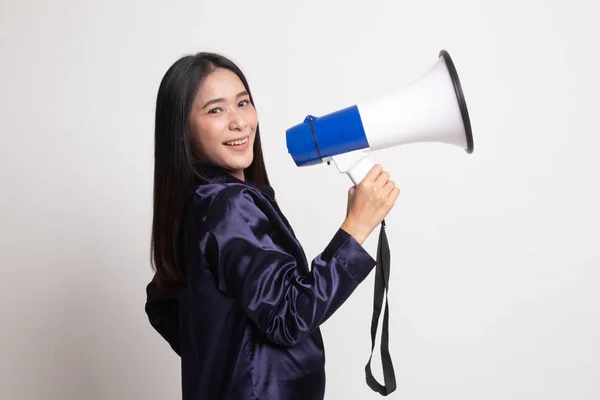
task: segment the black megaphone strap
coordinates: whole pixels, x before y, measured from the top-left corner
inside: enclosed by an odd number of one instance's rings
[[[377,392],[383,396],[386,396],[396,390],[396,382],[394,370],[389,350],[389,320],[388,291],[390,271],[390,250],[385,228],[385,219],[381,224],[377,253],[377,260],[374,290],[374,295],[373,312],[371,326],[371,338],[372,344],[371,351],[371,355],[365,368],[366,378],[366,382],[373,391]],[[375,345],[375,341],[378,323],[382,308],[385,293],[385,310],[382,328],[381,345],[380,349],[384,381],[384,385],[382,385],[373,377],[371,369],[371,362]]]

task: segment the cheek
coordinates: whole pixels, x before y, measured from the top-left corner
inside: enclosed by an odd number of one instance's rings
[[[192,129],[192,139],[197,150],[203,153],[209,152],[211,148],[222,144],[223,131],[226,125],[222,118],[207,118],[196,121],[191,129]]]
[[[246,113],[246,120],[248,121],[249,125],[251,125],[253,130],[255,130],[257,125],[258,119],[257,114],[254,108],[250,108]]]

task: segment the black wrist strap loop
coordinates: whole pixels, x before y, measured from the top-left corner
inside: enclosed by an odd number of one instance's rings
[[[385,219],[381,224],[377,253],[377,260],[375,281],[374,288],[374,295],[373,312],[371,326],[371,338],[372,344],[371,351],[371,355],[365,369],[367,383],[372,390],[384,396],[386,396],[396,390],[396,382],[394,370],[389,350],[389,315],[388,296],[387,298],[390,272],[390,252],[389,245],[385,229]],[[382,385],[373,377],[371,369],[371,361],[374,349],[378,323],[382,308],[385,293],[385,310],[382,328],[381,345],[381,357],[384,380],[384,385]]]

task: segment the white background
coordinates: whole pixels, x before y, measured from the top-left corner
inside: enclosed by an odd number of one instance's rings
[[[331,165],[297,168],[287,152],[284,131],[310,114],[320,115],[401,89],[433,65],[442,47],[451,53],[462,82],[473,125],[475,151],[470,156],[458,148],[442,144],[420,143],[378,151],[371,158],[386,167],[403,192],[387,220],[392,254],[390,344],[399,387],[389,399],[600,399],[600,231],[599,148],[600,32],[594,2],[514,0],[499,2],[429,0],[416,2],[384,1],[187,1],[2,1],[0,8],[1,195],[0,200],[0,399],[108,399],[180,399],[179,359],[151,328],[144,313],[145,287],[152,275],[149,264],[152,189],[154,104],[159,82],[168,67],[180,56],[202,50],[220,52],[238,62],[248,77],[259,114],[267,167],[282,208],[291,221],[310,259],[320,253],[344,218],[349,180]],[[323,328],[327,359],[327,399],[380,399],[364,382],[364,367],[369,355],[373,273]],[[374,256],[378,229],[364,245]],[[374,361],[376,377],[381,380],[379,356]]]

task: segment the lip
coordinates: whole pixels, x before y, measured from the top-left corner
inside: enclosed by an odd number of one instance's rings
[[[249,139],[247,142],[241,145],[230,146],[228,145],[224,145],[229,151],[238,152],[246,152],[249,147],[250,143]]]
[[[246,136],[240,137],[228,140],[228,141],[223,142],[223,144],[227,144],[226,143],[238,140],[242,140],[248,138],[249,140],[250,135],[248,135]]]

